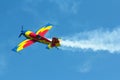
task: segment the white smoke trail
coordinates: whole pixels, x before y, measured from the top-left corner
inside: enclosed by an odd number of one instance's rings
[[[120,28],[117,28],[111,31],[108,30],[108,31],[101,30],[97,30],[86,32],[81,33],[74,35],[70,37],[63,37],[61,43],[62,46],[61,49],[67,49],[72,50],[70,49],[71,47],[73,51],[73,49],[92,49],[93,51],[102,50],[108,51],[112,53],[115,52],[120,52]]]

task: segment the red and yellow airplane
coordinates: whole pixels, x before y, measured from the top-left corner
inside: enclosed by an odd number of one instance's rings
[[[54,37],[53,37],[51,41],[45,37],[45,35],[52,27],[52,25],[51,24],[47,24],[47,25],[41,28],[35,33],[31,31],[27,30],[29,31],[26,30],[23,30],[23,28],[22,26],[21,34],[18,36],[21,37],[21,35],[25,36],[27,39],[18,44],[18,46],[16,46],[13,50],[13,51],[18,52],[27,47],[36,42],[38,42],[43,43],[48,45],[47,49],[48,48],[49,49],[55,47],[56,47],[56,48],[60,46],[60,40],[58,38]]]

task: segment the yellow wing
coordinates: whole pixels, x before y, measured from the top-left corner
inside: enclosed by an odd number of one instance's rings
[[[53,26],[49,24],[39,29],[36,33],[37,35],[44,36],[52,27]]]
[[[33,40],[27,39],[18,44],[18,46],[16,46],[13,50],[13,51],[18,52],[27,47],[36,42]]]

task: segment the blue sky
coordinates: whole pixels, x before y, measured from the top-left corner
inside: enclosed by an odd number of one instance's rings
[[[45,49],[46,45],[37,43],[36,43],[20,52],[23,54],[20,55],[10,50],[13,48],[20,42],[25,39],[24,37],[18,38],[21,29],[21,25],[24,25],[24,29],[35,31],[45,24],[50,23],[54,25],[54,27],[49,32],[46,36],[49,37],[54,37],[52,36],[61,37],[67,37],[71,38],[76,35],[75,34],[87,32],[91,32],[95,30],[109,31],[113,31],[115,28],[119,29],[120,21],[120,10],[119,12],[120,4],[119,6],[120,2],[119,0],[19,0],[21,1],[15,0],[1,0],[0,3],[0,23],[1,27],[0,32],[1,39],[0,44],[0,80],[55,80],[120,80],[119,73],[120,75],[120,52],[114,52],[112,53],[108,51],[101,50],[95,51],[90,49],[90,50],[77,49],[73,50],[61,50],[53,49],[49,50]],[[118,35],[116,39],[120,40]],[[119,44],[120,42],[116,42]]]

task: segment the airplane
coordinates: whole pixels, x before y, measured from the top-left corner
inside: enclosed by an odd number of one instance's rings
[[[31,45],[36,42],[40,42],[41,43],[49,45],[47,47],[47,49],[50,49],[54,47],[58,48],[60,45],[60,39],[59,39],[55,37],[52,38],[52,40],[49,40],[49,39],[45,37],[45,35],[53,26],[50,24],[48,24],[44,26],[37,31],[36,32],[36,33],[33,32],[29,30],[23,30],[23,25],[22,28],[20,35],[18,36],[19,38],[23,35],[25,38],[26,36],[26,39],[20,43],[13,49],[12,50],[16,52],[19,52],[25,48]]]

